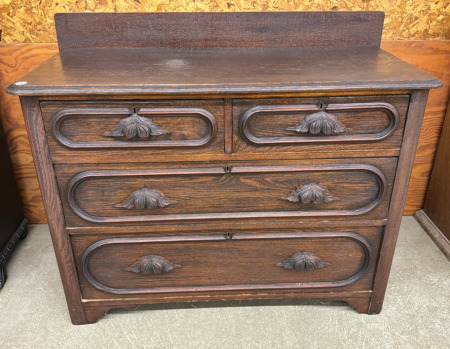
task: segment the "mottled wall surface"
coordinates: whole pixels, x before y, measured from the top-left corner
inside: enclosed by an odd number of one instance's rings
[[[382,11],[386,13],[383,40],[415,40],[450,39],[450,2],[446,0],[279,0],[258,1],[254,0],[107,0],[0,0],[0,29],[2,29],[2,43],[33,43],[56,42],[53,19],[53,14],[61,12],[178,12],[259,11],[313,11],[346,10]]]

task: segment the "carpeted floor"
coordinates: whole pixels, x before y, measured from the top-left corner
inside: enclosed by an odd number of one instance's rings
[[[343,303],[337,302],[325,306],[313,301],[284,301],[205,303],[195,304],[171,304],[144,306],[135,311],[115,310],[110,312],[95,325],[73,326],[70,322],[47,226],[43,225],[31,225],[29,235],[20,245],[7,267],[9,279],[0,294],[0,348],[10,349],[15,348],[122,348],[298,348],[346,348],[408,348],[427,349],[450,348],[450,263],[413,218],[408,216],[403,218],[402,225],[383,310],[380,315],[360,315]]]

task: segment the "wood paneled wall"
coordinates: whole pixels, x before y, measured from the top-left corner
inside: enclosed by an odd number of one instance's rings
[[[415,159],[404,212],[405,215],[409,215],[422,208],[423,206],[440,134],[447,108],[450,96],[450,41],[386,41],[382,43],[382,48],[409,63],[428,72],[437,77],[445,84],[439,89],[431,90],[428,101],[424,121],[422,127]]]
[[[5,90],[8,85],[16,81],[29,71],[56,53],[58,49],[56,44],[2,44],[0,48],[0,107],[1,117],[9,148],[15,174],[18,182],[19,192],[23,200],[25,217],[29,218],[32,223],[42,223],[46,222],[46,218],[38,182],[31,153],[31,149],[29,143],[18,97],[7,95]]]
[[[25,215],[34,223],[42,223],[46,220],[29,144],[21,111],[18,97],[7,95],[4,90],[9,84],[18,80],[26,73],[57,52],[57,44],[2,44],[0,48],[0,106],[1,118],[5,131],[21,195],[24,202]],[[450,94],[450,41],[383,41],[382,46],[385,50],[441,79],[445,83],[443,88],[431,91],[414,166],[404,214],[411,214],[422,208],[437,145]]]

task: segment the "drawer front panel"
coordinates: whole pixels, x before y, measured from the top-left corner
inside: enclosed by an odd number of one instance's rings
[[[264,233],[248,234],[234,234],[231,240],[220,234],[194,235],[185,237],[173,236],[116,238],[104,239],[93,243],[82,249],[92,239],[79,237],[73,238],[79,271],[82,273],[84,285],[93,287],[100,291],[112,294],[140,294],[209,291],[271,289],[307,289],[344,287],[356,283],[362,279],[361,284],[369,284],[371,277],[381,228],[371,228],[367,239],[353,232]]]
[[[41,107],[45,121],[53,158],[55,162],[62,162],[67,161],[76,154],[81,163],[85,157],[96,158],[100,161],[111,159],[115,162],[132,158],[136,155],[135,161],[160,154],[207,153],[223,153],[223,105],[221,101],[183,101],[161,102],[111,102],[42,102]],[[126,151],[127,157],[123,156]]]
[[[267,152],[271,150],[285,152],[295,151],[316,153],[343,150],[371,151],[378,149],[398,150],[400,147],[409,97],[404,95],[401,96],[343,97],[296,99],[238,100],[234,102],[234,112],[235,134],[235,151],[240,152],[244,151],[257,152]]]
[[[135,223],[168,221],[281,217],[360,217],[382,219],[386,216],[388,199],[391,191],[391,181],[395,170],[396,158],[388,159],[377,159],[365,164],[328,164],[287,166],[221,167],[168,169],[110,170],[97,170],[85,171],[77,174],[64,172],[64,168],[57,168],[61,191],[66,193],[63,203],[66,211],[66,221],[69,226],[79,225],[80,218],[86,223]]]

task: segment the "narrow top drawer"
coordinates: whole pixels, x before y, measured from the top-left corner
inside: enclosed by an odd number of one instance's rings
[[[235,134],[234,143],[234,150],[239,153],[286,153],[293,152],[301,154],[302,158],[326,156],[333,152],[341,152],[341,156],[355,156],[359,155],[376,156],[375,152],[391,156],[397,155],[400,148],[404,124],[408,107],[409,95],[387,96],[367,96],[277,99],[256,99],[236,100],[233,105]]]
[[[173,160],[177,157],[186,157],[186,155],[211,155],[223,153],[223,102],[219,100],[198,100],[186,101],[41,101],[41,108],[44,119],[52,157],[55,163],[71,162],[71,158],[79,162],[128,162],[151,161],[159,156]]]

